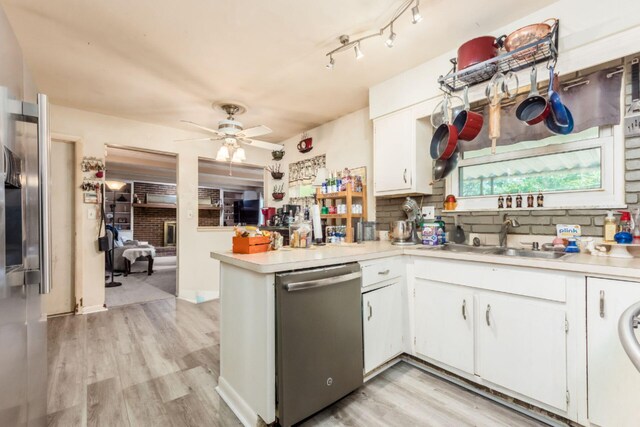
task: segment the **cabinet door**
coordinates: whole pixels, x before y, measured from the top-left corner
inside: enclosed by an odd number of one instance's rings
[[[401,353],[403,349],[403,332],[402,315],[403,311],[401,282],[397,282],[388,286],[363,294],[362,299],[364,346],[364,358],[365,372],[369,372]]]
[[[618,332],[618,322],[621,315],[629,306],[640,300],[640,283],[589,278],[587,286],[588,381],[589,422],[602,426],[637,426],[640,422],[640,374],[631,363],[620,342]],[[636,331],[636,336],[640,339],[640,332]]]
[[[416,123],[411,109],[406,109],[378,119],[374,120],[374,189],[376,194],[381,192],[388,194],[408,192],[413,188],[413,169],[412,165],[415,160],[414,145]]]
[[[493,293],[479,293],[477,297],[477,374],[489,381],[564,411],[567,409],[566,395],[567,391],[566,328],[566,313],[563,305],[529,298]]]
[[[415,316],[415,349],[419,356],[424,356],[469,373],[474,372],[473,294],[471,290],[460,286],[445,284],[422,279],[415,279],[415,288],[414,310]]]

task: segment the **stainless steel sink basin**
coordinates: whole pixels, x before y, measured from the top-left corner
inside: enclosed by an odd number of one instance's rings
[[[433,250],[438,250],[457,253],[469,253],[495,255],[514,257],[522,257],[544,259],[557,259],[563,257],[565,253],[556,252],[536,251],[523,249],[494,246],[474,246],[462,244],[448,243],[443,246],[433,247],[418,247],[418,249]]]
[[[557,259],[562,257],[566,255],[565,253],[557,252],[548,252],[528,250],[523,249],[511,248],[495,248],[492,252],[486,252],[495,255],[518,257],[536,258],[543,259]]]
[[[420,247],[417,249],[434,250],[438,250],[450,252],[465,253],[476,253],[483,254],[490,253],[495,250],[500,248],[496,246],[474,246],[462,244],[451,243],[447,243],[442,246],[432,247],[426,246]]]

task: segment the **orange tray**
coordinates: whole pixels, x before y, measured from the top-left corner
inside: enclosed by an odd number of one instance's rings
[[[268,251],[270,242],[270,237],[262,236],[256,237],[233,237],[233,253],[250,254],[264,252]]]

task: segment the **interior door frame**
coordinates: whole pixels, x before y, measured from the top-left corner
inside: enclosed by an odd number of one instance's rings
[[[79,314],[79,311],[82,306],[83,291],[82,286],[82,279],[83,251],[77,249],[82,247],[82,233],[78,231],[78,224],[82,222],[83,209],[83,205],[78,202],[78,198],[77,191],[73,191],[73,197],[74,205],[73,209],[75,222],[74,229],[74,256],[70,261],[73,265],[74,276],[73,291],[74,305],[73,314]],[[71,144],[74,149],[74,159],[73,164],[79,166],[82,161],[84,146],[82,138],[75,136],[59,133],[51,132],[51,142],[56,141]],[[80,188],[83,178],[81,173],[74,169],[73,176],[74,188]],[[70,313],[59,313],[51,316],[65,315]]]
[[[105,167],[107,162],[107,156],[106,152],[108,148],[114,148],[138,152],[157,154],[161,155],[174,157],[176,161],[175,174],[176,198],[176,233],[179,239],[180,233],[180,196],[178,190],[178,179],[179,157],[179,153],[166,151],[148,149],[113,143],[104,143],[105,153]],[[176,242],[176,286],[175,297],[178,298],[180,287],[180,281],[178,272],[179,270],[180,259],[178,242]],[[132,211],[132,220],[131,229],[134,230],[133,219],[135,214]],[[136,181],[131,180],[132,187]],[[105,180],[107,177],[105,173]],[[105,275],[106,273],[106,266],[105,268]]]

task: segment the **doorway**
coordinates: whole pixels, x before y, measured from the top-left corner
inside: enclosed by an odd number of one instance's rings
[[[178,232],[177,219],[178,196],[177,191],[177,155],[117,146],[106,146],[106,183],[104,202],[106,226],[113,237],[114,245],[105,258],[106,281],[105,300],[107,307],[115,307],[164,299],[174,299],[178,294],[176,237]],[[110,286],[113,281],[120,286]]]
[[[71,141],[52,139],[50,164],[52,193],[55,195],[51,204],[51,229],[56,231],[51,234],[52,261],[52,291],[44,296],[45,311],[49,316],[73,313],[75,309],[75,197],[76,190],[75,185],[75,143]]]

